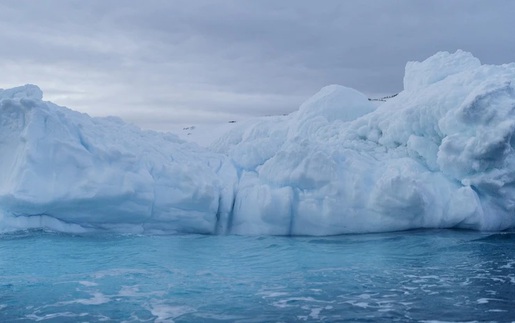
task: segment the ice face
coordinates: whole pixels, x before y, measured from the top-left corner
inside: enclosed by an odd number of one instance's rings
[[[326,235],[357,232],[374,232],[420,228],[463,228],[481,230],[501,230],[515,225],[515,90],[511,82],[515,79],[515,63],[498,66],[483,65],[469,53],[458,51],[452,54],[442,51],[422,62],[407,63],[403,91],[377,108],[362,94],[355,90],[335,85],[325,87],[288,116],[260,118],[240,124],[217,140],[209,151],[181,140],[174,135],[140,130],[115,118],[94,118],[43,101],[41,92],[35,85],[0,91],[0,230],[46,227],[63,231],[112,230],[136,232],[184,232],[294,235]]]
[[[0,205],[4,217],[0,226],[37,227],[38,221],[52,227],[56,227],[45,219],[52,218],[68,224],[77,224],[85,228],[139,231],[152,230],[191,232],[212,232],[216,224],[216,214],[224,212],[223,205],[232,205],[225,200],[225,183],[230,181],[232,169],[224,156],[212,153],[180,140],[174,135],[141,130],[116,118],[95,118],[54,105],[33,96],[14,96],[9,93],[20,93],[24,87],[0,92],[0,133],[2,152],[0,159]]]

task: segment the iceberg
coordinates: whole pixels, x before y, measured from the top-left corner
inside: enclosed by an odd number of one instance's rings
[[[0,91],[0,232],[33,228],[44,228],[69,232],[110,231],[144,233],[190,233],[260,235],[332,235],[348,233],[379,232],[425,228],[456,228],[491,231],[504,230],[515,226],[515,81],[515,64],[484,65],[470,53],[459,50],[455,53],[441,52],[423,61],[406,63],[403,92],[377,106],[359,91],[338,85],[328,85],[289,115],[258,118],[237,125],[206,149],[182,140],[173,134],[144,131],[117,118],[94,118],[42,100],[42,91],[34,84]]]

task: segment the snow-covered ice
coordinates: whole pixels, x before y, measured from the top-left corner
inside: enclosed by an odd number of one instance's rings
[[[409,62],[406,66],[403,91],[378,107],[356,90],[336,85],[325,87],[288,116],[265,117],[236,123],[207,149],[180,139],[172,134],[143,131],[116,118],[95,118],[43,101],[41,91],[33,84],[0,92],[0,231],[42,227],[63,231],[113,230],[127,232],[182,232],[297,235],[325,235],[355,232],[374,232],[420,228],[463,228],[481,230],[500,230],[515,226],[515,76],[515,64],[483,65],[468,52],[458,51],[454,53],[440,52],[422,62]]]

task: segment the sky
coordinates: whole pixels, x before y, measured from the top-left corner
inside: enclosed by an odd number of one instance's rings
[[[459,49],[470,51],[484,63],[495,64],[515,62],[515,1],[507,0],[394,0],[390,1],[298,0],[57,0],[0,0],[0,88],[8,88],[29,83],[38,85],[44,91],[44,99],[95,116],[116,115],[143,128],[166,131],[172,124],[190,124],[226,122],[256,116],[285,114],[296,110],[300,104],[325,85],[338,84],[354,88],[374,98],[401,92],[406,61],[423,60],[439,51],[453,52]]]

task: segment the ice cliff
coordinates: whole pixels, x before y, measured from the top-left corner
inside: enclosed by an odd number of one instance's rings
[[[212,232],[216,224],[216,215],[229,208],[232,202],[223,200],[232,196],[232,181],[236,180],[235,170],[224,156],[204,150],[180,140],[174,135],[141,130],[116,118],[95,118],[43,101],[41,92],[35,85],[21,87],[0,92],[0,211],[0,230],[45,227],[66,231],[80,231],[96,229],[108,229],[133,232],[150,231],[177,232]]]
[[[376,108],[359,91],[336,85],[325,87],[288,116],[262,118],[244,123],[224,135],[208,150],[180,140],[174,135],[140,130],[115,118],[95,118],[43,101],[41,90],[32,85],[0,91],[0,231],[42,227],[62,231],[182,232],[295,235],[325,235],[358,232],[374,232],[420,228],[462,228],[480,230],[502,230],[515,226],[515,87],[515,64],[484,65],[469,53],[458,51],[452,54],[442,51],[422,62],[409,62],[406,66],[403,92]]]

